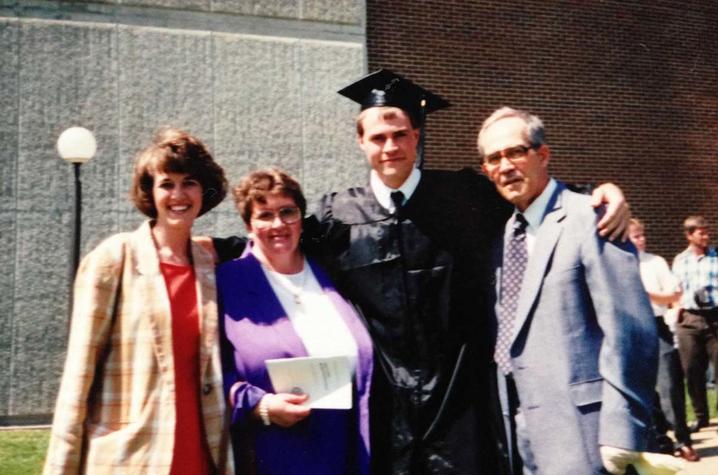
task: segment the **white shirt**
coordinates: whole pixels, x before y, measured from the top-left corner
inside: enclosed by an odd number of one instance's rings
[[[643,285],[646,291],[652,293],[668,293],[677,291],[679,287],[678,279],[673,275],[665,259],[657,255],[645,252],[639,252],[640,274]],[[651,300],[651,304],[655,316],[663,316],[668,309],[667,305],[656,304]]]
[[[526,233],[527,257],[531,257],[539,228],[545,216],[548,203],[557,186],[557,183],[552,177],[542,192],[522,213],[527,222]],[[520,213],[517,208],[514,213]]]
[[[370,177],[370,187],[380,205],[391,213],[395,212],[395,206],[391,198],[391,193],[395,191],[401,191],[404,196],[404,204],[411,197],[420,181],[421,173],[419,169],[414,168],[409,176],[398,189],[393,189],[385,185],[374,170],[371,170]]]
[[[341,315],[321,287],[305,259],[303,270],[296,274],[283,274],[272,271],[262,265],[262,269],[279,301],[310,356],[347,356],[353,373],[355,372],[358,353],[357,345],[354,338]],[[299,295],[299,304],[294,298]]]

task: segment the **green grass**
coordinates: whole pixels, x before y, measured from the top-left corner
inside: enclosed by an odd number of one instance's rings
[[[717,417],[716,406],[716,389],[708,389],[708,404],[710,419]],[[686,418],[689,423],[695,421],[695,417],[694,410],[691,403],[690,398],[686,392]]]
[[[0,475],[33,475],[41,473],[49,438],[50,429],[39,429],[35,430],[0,430]],[[708,395],[710,415],[711,419],[716,418],[716,389],[709,389]],[[694,412],[688,396],[686,394],[687,408],[687,419],[690,423],[695,420]]]
[[[36,430],[0,430],[0,474],[7,475],[32,475],[41,473],[46,452],[50,433],[49,429],[38,429]]]

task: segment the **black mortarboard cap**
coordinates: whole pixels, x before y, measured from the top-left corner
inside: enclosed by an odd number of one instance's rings
[[[374,107],[386,106],[397,107],[405,111],[413,118],[415,125],[419,126],[423,125],[426,114],[450,106],[449,102],[439,96],[404,78],[386,69],[381,69],[367,75],[353,83],[338,91],[338,93],[360,104],[362,110]]]

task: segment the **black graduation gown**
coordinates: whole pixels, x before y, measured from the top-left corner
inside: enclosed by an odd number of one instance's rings
[[[497,450],[498,432],[491,412],[490,385],[493,339],[492,324],[485,291],[491,285],[490,248],[496,233],[502,228],[510,210],[487,179],[470,170],[454,171],[424,171],[416,191],[397,214],[391,214],[379,205],[369,187],[325,195],[318,212],[321,236],[315,242],[338,288],[359,307],[375,345],[375,376],[371,393],[372,466],[374,474],[428,473],[499,474]]]

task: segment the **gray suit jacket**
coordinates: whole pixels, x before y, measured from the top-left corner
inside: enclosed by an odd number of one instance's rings
[[[596,213],[589,203],[590,197],[568,191],[560,182],[547,207],[524,278],[515,321],[511,349],[513,373],[520,402],[520,412],[516,419],[519,450],[527,472],[547,475],[602,473],[599,444],[635,450],[647,450],[657,363],[657,338],[654,318],[639,276],[638,261],[632,245],[605,241],[596,232]],[[497,293],[500,297],[502,245],[498,245],[496,263]],[[505,239],[511,231],[512,219],[507,223]]]

